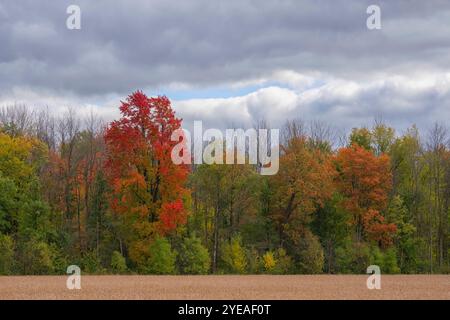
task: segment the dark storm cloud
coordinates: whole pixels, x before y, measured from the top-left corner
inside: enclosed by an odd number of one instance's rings
[[[450,1],[376,1],[382,9],[382,30],[370,31],[366,28],[366,7],[375,1],[347,1],[162,1],[37,1],[0,1],[0,92],[4,93],[16,87],[72,93],[80,96],[99,95],[111,93],[124,94],[136,88],[157,88],[175,83],[184,83],[192,86],[221,85],[263,77],[276,70],[290,70],[301,73],[318,72],[337,77],[359,79],[387,73],[406,73],[419,70],[429,71],[447,69],[450,65]],[[82,29],[77,31],[66,30],[66,7],[71,4],[78,4],[82,11]]]

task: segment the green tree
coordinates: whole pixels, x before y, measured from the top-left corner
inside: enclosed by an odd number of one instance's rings
[[[20,262],[23,274],[40,275],[53,274],[56,270],[54,263],[54,259],[56,255],[55,249],[50,246],[45,242],[37,239],[31,238],[30,240],[20,245],[20,251],[19,262]]]
[[[80,264],[81,269],[85,272],[89,274],[100,274],[104,272],[105,271],[101,264],[101,262],[95,251],[87,251],[82,254]]]
[[[315,234],[317,234],[324,249],[325,263],[325,271],[329,273],[334,273],[336,270],[335,251],[337,247],[344,245],[347,240],[350,239],[352,230],[350,226],[351,220],[351,216],[344,207],[342,203],[344,199],[339,193],[335,193],[331,199],[327,201],[324,206],[319,208],[316,213],[315,218],[312,224],[312,229]]]
[[[285,249],[283,248],[278,248],[275,253],[276,265],[273,271],[273,273],[278,274],[290,274],[294,272],[293,267],[294,267],[292,259],[287,253]]]
[[[0,227],[0,232],[7,233],[13,232],[12,227],[17,224],[17,214],[20,203],[16,200],[18,200],[18,193],[17,188],[15,184],[11,179],[3,177],[0,170]]]
[[[0,233],[0,275],[9,275],[13,273],[14,267],[14,243],[13,239],[9,236],[8,235],[4,235]]]
[[[385,272],[394,274],[395,273],[400,273],[400,269],[397,264],[397,256],[396,249],[394,248],[388,248],[384,253],[383,265],[385,269]]]
[[[124,273],[127,271],[127,267],[126,260],[122,255],[121,253],[117,251],[113,251],[111,259],[111,268],[115,274],[116,273],[119,274]]]
[[[244,274],[247,270],[248,263],[246,254],[245,249],[242,245],[242,241],[240,236],[235,236],[231,239],[230,243],[226,243],[223,248],[222,260],[223,260],[225,271],[232,273]]]
[[[408,210],[401,197],[397,195],[392,198],[386,213],[386,218],[391,222],[396,224],[398,230],[394,239],[394,242],[397,249],[399,266],[405,273],[414,272],[417,264],[417,251],[419,243],[415,237],[416,229],[409,217]]]
[[[366,273],[366,269],[370,264],[371,256],[369,247],[366,243],[362,242],[354,242],[348,241],[345,245],[341,246],[336,249],[336,269],[337,273],[342,273],[346,274],[350,273],[357,274]]]
[[[323,249],[317,236],[313,235],[310,231],[306,231],[304,237],[301,238],[297,251],[298,269],[300,273],[307,274],[317,274],[323,272],[324,262],[324,256]]]
[[[357,145],[369,151],[372,151],[372,136],[370,130],[366,128],[353,128],[349,138],[350,144],[351,145]]]
[[[392,146],[395,140],[395,130],[392,128],[387,126],[383,123],[379,122],[381,123],[376,123],[372,130],[371,134],[372,146],[374,150],[376,155],[380,155],[384,153],[389,153]]]
[[[176,274],[176,261],[177,251],[172,250],[171,246],[169,242],[166,238],[161,237],[157,237],[149,246],[149,257],[147,261],[147,265],[144,271],[150,274]]]
[[[210,165],[201,165],[195,168],[190,180],[190,184],[193,191],[193,214],[190,220],[190,224],[208,247],[211,248],[212,271],[216,272],[219,259],[219,249],[223,240],[229,240],[238,231],[245,231],[245,235],[255,232],[254,225],[259,230],[261,220],[258,214],[258,191],[260,178],[255,169],[250,165],[225,165],[214,164]]]
[[[189,237],[185,237],[181,245],[181,249],[178,254],[180,270],[182,273],[189,274],[205,274],[209,272],[211,262],[208,250],[202,245],[200,239],[195,236],[194,234]]]
[[[390,248],[384,251],[381,250],[377,245],[371,248],[370,260],[370,264],[379,266],[382,273],[393,274],[401,272],[397,265],[397,259],[396,252],[395,248]]]

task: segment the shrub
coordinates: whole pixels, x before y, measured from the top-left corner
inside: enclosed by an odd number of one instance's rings
[[[193,235],[184,239],[181,245],[181,249],[179,253],[179,262],[182,273],[189,274],[204,274],[208,273],[210,266],[210,258],[208,250],[202,245],[200,239]]]
[[[248,263],[245,250],[242,245],[240,236],[234,236],[231,240],[231,242],[224,245],[222,258],[226,271],[231,273],[235,273],[242,274],[246,272]]]
[[[248,264],[247,269],[250,274],[257,274],[263,271],[262,268],[263,270],[261,263],[261,258],[258,252],[255,248],[251,248],[251,249],[246,251]]]
[[[383,267],[385,268],[385,272],[393,274],[400,273],[400,270],[397,264],[397,253],[394,247],[389,249],[388,248],[384,254],[384,263]]]
[[[9,275],[13,273],[14,259],[14,243],[13,239],[9,236],[7,235],[0,234],[0,275]]]
[[[336,271],[339,273],[356,273],[354,274],[366,273],[367,268],[370,264],[371,256],[369,247],[364,243],[351,243],[349,242],[343,246],[336,249]]]
[[[118,274],[123,273],[127,271],[127,267],[126,260],[122,255],[121,253],[117,251],[113,251],[111,258],[111,268],[113,271],[113,272]]]
[[[273,273],[278,274],[289,274],[293,272],[293,263],[291,257],[287,255],[286,251],[282,248],[280,248],[276,251],[275,256],[275,258],[277,262],[275,267],[273,271]]]
[[[68,265],[69,265],[67,256],[65,255],[63,251],[54,244],[50,245],[52,252],[52,257],[54,269],[55,274],[65,274],[67,270]]]
[[[104,273],[105,271],[102,266],[100,260],[97,255],[95,251],[91,251],[84,254],[83,254],[80,265],[81,270],[86,273],[91,274],[95,274]]]
[[[379,266],[382,272],[384,272],[385,271],[383,267],[384,263],[384,256],[382,252],[377,245],[376,247],[371,248],[371,252],[370,263],[371,264]]]
[[[38,241],[31,239],[21,246],[21,250],[20,260],[23,267],[23,274],[32,274],[41,275],[52,274],[55,272],[55,268],[53,260],[56,255],[54,248],[51,247],[46,243],[42,241]]]
[[[299,261],[299,272],[306,274],[313,274],[322,273],[324,264],[324,256],[323,249],[318,238],[310,232],[305,233],[305,237],[300,240],[298,255]]]
[[[145,272],[152,274],[172,274],[176,273],[176,268],[175,266],[177,253],[172,249],[170,244],[167,239],[161,237],[157,237],[149,247],[150,255],[147,261],[148,262]]]
[[[272,251],[268,251],[263,255],[262,259],[264,272],[271,273],[274,271],[277,264],[277,262]]]
[[[397,257],[395,248],[390,248],[383,252],[377,247],[373,247],[371,255],[371,264],[378,265],[380,268],[382,273],[399,273],[400,270],[397,264]]]

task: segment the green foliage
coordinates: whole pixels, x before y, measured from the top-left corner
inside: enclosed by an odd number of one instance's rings
[[[245,248],[242,245],[242,241],[240,236],[235,236],[231,239],[230,243],[226,243],[223,248],[222,258],[225,269],[226,272],[233,273],[242,274],[246,273],[248,264]]]
[[[327,200],[324,206],[319,208],[316,213],[315,219],[312,224],[312,229],[315,234],[317,234],[320,239],[323,249],[324,247],[325,265],[325,270],[330,273],[335,272],[336,267],[335,264],[335,252],[336,248],[345,244],[351,236],[352,231],[350,227],[351,216],[344,208],[342,203],[344,199],[344,197],[336,192],[328,202]]]
[[[384,252],[383,267],[386,273],[392,273],[390,274],[400,273],[400,269],[397,265],[397,254],[395,248],[389,248]]]
[[[35,239],[32,239],[20,245],[20,263],[23,274],[42,275],[49,274],[53,274],[56,270],[54,263],[54,259],[57,255],[56,249],[48,245],[46,242]]]
[[[96,252],[95,251],[92,251],[84,253],[81,259],[80,267],[83,271],[84,272],[88,274],[100,274],[105,272],[104,268],[103,268],[99,259]]]
[[[394,143],[395,137],[395,132],[393,128],[389,127],[384,124],[380,122],[375,124],[371,130],[364,128],[353,128],[349,138],[351,144],[356,144],[366,149],[367,150],[372,151],[376,154],[379,155],[390,152],[391,147]]]
[[[445,133],[436,125],[423,141],[414,125],[401,136],[396,136],[394,129],[378,122],[371,128],[354,128],[348,138],[352,148],[334,149],[335,145],[326,139],[329,132],[318,123],[312,124],[309,136],[301,126],[288,128],[281,147],[279,174],[269,177],[259,175],[257,165],[206,165],[194,166],[187,185],[179,183],[185,179],[184,173],[177,179],[168,174],[173,184],[159,185],[155,196],[151,192],[160,177],[156,173],[143,148],[125,132],[116,140],[113,133],[109,147],[117,151],[117,165],[108,164],[103,133],[96,133],[95,125],[84,131],[73,130],[75,118],[64,117],[60,127],[68,129],[60,145],[45,132],[27,130],[13,121],[0,124],[0,274],[65,274],[68,264],[78,264],[85,273],[103,273],[107,270],[116,273],[136,272],[153,274],[262,273],[268,274],[317,273],[364,273],[370,264],[379,265],[383,273],[449,273],[450,177],[450,149],[445,143]],[[169,190],[173,192],[163,211],[160,205]],[[375,189],[382,179],[389,188]],[[379,159],[383,157],[382,172],[377,169]],[[174,205],[169,202],[178,197],[183,200]],[[345,171],[345,164],[350,164],[351,171]],[[376,170],[381,174],[365,176]],[[183,227],[186,215],[189,222]],[[130,159],[136,160],[130,168]]]
[[[389,127],[382,123],[377,123],[373,128],[371,134],[372,145],[376,154],[379,155],[383,153],[389,153],[392,145],[393,145],[395,138],[395,131],[393,128]]]
[[[371,247],[371,255],[370,264],[379,266],[382,273],[394,274],[401,272],[397,265],[397,259],[396,252],[395,248],[388,249],[383,252],[377,247]]]
[[[55,237],[56,233],[51,223],[50,216],[50,209],[48,205],[44,202],[40,200],[27,199],[22,203],[22,207],[19,211],[18,224],[19,222],[18,234],[23,237],[28,238],[26,237],[34,236],[45,241],[54,237]]]
[[[113,251],[111,258],[111,268],[114,273],[119,274],[124,273],[127,271],[127,267],[126,260],[122,255],[121,253],[117,251]]]
[[[96,249],[102,245],[104,250],[98,250],[100,255],[104,260],[109,262],[111,255],[111,253],[115,248],[116,243],[110,239],[106,239],[110,234],[101,231],[108,228],[112,228],[111,223],[111,218],[108,214],[108,208],[107,193],[109,190],[103,171],[100,171],[95,178],[92,188],[92,195],[89,203],[90,213],[87,220],[88,247]]]
[[[169,242],[166,238],[157,237],[149,247],[149,257],[144,272],[151,274],[176,274],[176,261],[177,251],[172,250],[171,246]]]
[[[398,263],[403,272],[408,273],[416,272],[416,269],[418,265],[418,255],[417,257],[419,242],[414,236],[417,230],[408,217],[408,210],[401,197],[397,195],[393,197],[387,210],[386,217],[389,221],[395,223],[397,227],[397,231],[395,239],[395,244],[397,249]]]
[[[253,274],[258,274],[262,272],[261,259],[262,259],[257,250],[253,247],[248,250],[246,250],[248,266],[247,267],[248,273]]]
[[[336,269],[337,273],[343,273],[345,274],[350,273],[357,274],[366,273],[366,269],[370,264],[370,259],[371,259],[369,246],[367,244],[363,243],[352,242],[348,241],[344,246],[341,246],[336,249]]]
[[[55,274],[65,274],[68,266],[70,265],[68,261],[69,261],[67,256],[65,252],[56,246],[56,244],[51,244],[50,246],[52,249],[52,258],[54,269]]]
[[[324,256],[323,249],[317,236],[314,235],[310,232],[306,232],[304,237],[300,241],[297,253],[298,263],[298,269],[300,273],[307,274],[317,274],[323,272],[324,262]]]
[[[294,267],[292,259],[289,255],[288,257],[286,250],[282,248],[280,248],[275,252],[275,256],[276,262],[277,262],[273,271],[274,274],[290,274],[294,272],[293,267]]]
[[[210,268],[210,264],[211,262],[208,250],[202,245],[200,239],[194,236],[196,235],[192,235],[189,237],[184,238],[178,255],[179,261],[180,271],[185,274],[207,274]]]
[[[360,146],[367,150],[371,151],[372,149],[372,145],[371,147],[372,142],[371,131],[366,128],[353,128],[349,138],[350,142],[351,145],[355,144]]]
[[[9,275],[13,273],[14,265],[14,243],[13,239],[9,236],[8,235],[4,235],[0,233],[0,275]]]
[[[18,208],[20,204],[17,200],[18,195],[17,192],[17,188],[15,184],[11,179],[2,177],[1,170],[0,172],[0,228],[0,232],[6,233],[11,231],[12,224],[17,220],[17,214]]]

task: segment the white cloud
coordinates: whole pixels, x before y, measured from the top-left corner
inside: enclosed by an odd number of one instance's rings
[[[281,127],[287,119],[300,118],[306,120],[322,120],[342,130],[348,130],[354,127],[372,124],[374,117],[381,117],[400,131],[414,123],[425,130],[435,121],[447,122],[450,117],[450,73],[422,74],[414,78],[398,75],[386,76],[383,80],[375,79],[371,81],[359,82],[336,78],[322,79],[295,73],[294,71],[285,71],[274,74],[274,79],[268,78],[264,81],[280,83],[284,87],[276,86],[265,87],[245,95],[227,98],[178,100],[172,102],[177,115],[184,119],[184,126],[190,128],[195,120],[203,120],[205,127],[215,128],[246,127],[253,127],[257,120],[266,119],[272,127]],[[63,115],[68,107],[75,108],[82,116],[88,114],[92,110],[108,122],[119,116],[119,106],[124,97],[114,95],[93,97],[82,99],[75,95],[59,96],[50,91],[15,88],[7,94],[0,94],[0,106],[19,104],[23,104],[36,108],[48,107],[49,111],[56,115]]]
[[[424,74],[416,80],[405,76],[393,75],[382,80],[367,81],[362,83],[341,79],[330,79],[320,86],[307,89],[302,86],[295,88],[268,87],[260,89],[244,96],[222,99],[196,99],[174,102],[177,111],[188,123],[197,120],[204,120],[212,126],[225,127],[231,124],[238,124],[244,126],[252,126],[257,120],[264,119],[269,120],[272,126],[277,127],[281,126],[287,119],[298,118],[309,120],[320,119],[343,129],[364,125],[370,125],[375,117],[382,117],[400,130],[415,123],[424,128],[428,127],[435,121],[446,121],[450,116],[450,77],[448,73],[441,74]],[[323,79],[311,79],[309,83],[322,83]],[[291,79],[295,79],[297,75],[292,71],[288,73]],[[299,80],[303,77],[298,75]]]

